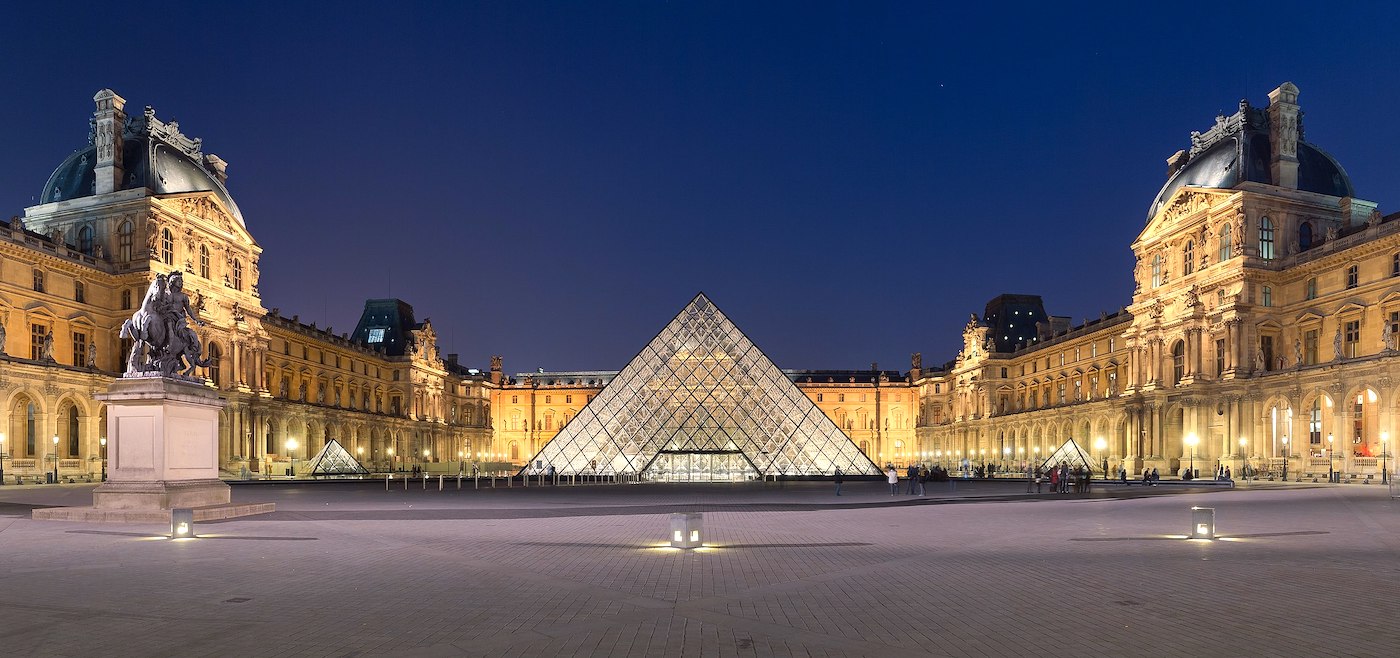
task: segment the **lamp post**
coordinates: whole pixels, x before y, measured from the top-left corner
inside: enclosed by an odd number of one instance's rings
[[[101,456],[100,454],[101,462],[101,481],[105,483],[106,475],[106,464],[107,456],[106,451],[107,441],[107,437],[100,437],[99,441]],[[2,472],[0,472],[0,479],[2,479]]]
[[[290,460],[289,475],[290,478],[295,478],[295,456],[293,451],[297,449],[298,443],[294,438],[290,438],[284,443]]]
[[[1189,465],[1188,468],[1192,478],[1194,476],[1194,455],[1195,449],[1199,441],[1198,437],[1193,432],[1185,438],[1185,443],[1191,448]]]
[[[1329,473],[1329,477],[1328,481],[1329,483],[1333,482],[1336,477],[1333,461],[1334,450],[1333,445],[1333,436],[1330,432],[1327,437],[1328,445]]]
[[[423,451],[423,456],[424,466],[422,470],[425,478],[427,478],[426,467],[430,459],[430,450],[425,448]]]
[[[58,467],[59,463],[58,451],[58,447],[60,440],[59,436],[56,433],[51,439],[54,447],[53,456],[54,463],[53,476],[53,481],[56,485],[59,481],[58,476]]]
[[[1388,459],[1387,452],[1388,432],[1382,431],[1380,435],[1382,446],[1381,458],[1382,468],[1382,484],[1388,484]]]
[[[394,449],[391,447],[386,448],[386,453],[389,458],[390,462],[389,467],[390,472],[393,472],[395,470],[394,465]]]
[[[8,454],[4,445],[5,437],[3,433],[0,433],[0,486],[4,486],[4,461]]]
[[[1288,438],[1285,434],[1282,438],[1284,457],[1283,468],[1282,475],[1283,473],[1283,481],[1286,482],[1288,477],[1288,465],[1291,457],[1288,446]]]
[[[1238,441],[1240,448],[1240,454],[1242,462],[1241,465],[1241,469],[1245,472],[1243,478],[1248,479],[1247,448],[1247,441],[1246,437],[1241,436]]]
[[[1107,462],[1107,458],[1104,452],[1107,445],[1106,441],[1102,436],[1095,439],[1095,448],[1100,454],[1102,461],[1102,479],[1106,480],[1108,479]]]

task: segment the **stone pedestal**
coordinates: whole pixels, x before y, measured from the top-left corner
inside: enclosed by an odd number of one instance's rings
[[[106,393],[94,397],[107,403],[108,481],[94,489],[92,508],[48,508],[33,511],[34,519],[124,521],[167,521],[171,508],[195,508],[196,521],[272,511],[272,504],[231,505],[230,487],[218,479],[218,442],[219,412],[226,404],[215,391],[201,384],[172,378],[151,377],[117,379]]]

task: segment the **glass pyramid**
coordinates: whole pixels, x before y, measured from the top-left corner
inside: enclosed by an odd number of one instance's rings
[[[1048,458],[1042,463],[1042,467],[1046,469],[1057,467],[1062,462],[1066,463],[1072,471],[1076,466],[1083,466],[1090,474],[1100,470],[1095,463],[1077,444],[1073,439],[1068,439],[1064,444],[1050,454]]]
[[[767,475],[829,475],[839,466],[845,474],[879,474],[879,468],[701,292],[597,394],[532,460],[563,473],[639,474],[646,479],[700,481],[751,479]]]
[[[325,475],[365,475],[369,472],[343,447],[334,439],[330,439],[317,455],[307,461],[310,467],[305,470],[312,476]]]

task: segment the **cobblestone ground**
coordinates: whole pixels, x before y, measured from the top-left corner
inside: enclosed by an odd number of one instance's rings
[[[31,505],[83,503],[91,487],[5,487],[0,493],[0,643],[6,655],[250,655],[287,656],[612,655],[621,656],[902,655],[1396,655],[1400,650],[1400,506],[1379,486],[1258,487],[1229,490],[1105,490],[1090,497],[1024,496],[1024,485],[997,483],[931,487],[929,499],[891,495],[878,483],[850,483],[840,499],[824,484],[755,487],[640,486],[459,491],[353,485],[234,487],[235,501],[277,501],[277,514],[200,526],[201,540],[159,540],[160,527],[31,521]],[[671,509],[704,509],[708,547],[695,552],[662,548]],[[1222,542],[1183,541],[1192,504],[1216,507]]]

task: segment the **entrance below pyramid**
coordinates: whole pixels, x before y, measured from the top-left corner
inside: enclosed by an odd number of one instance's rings
[[[694,452],[672,451],[660,451],[650,465],[642,474],[643,479],[660,482],[740,482],[759,478],[758,472],[741,451],[698,451]]]

